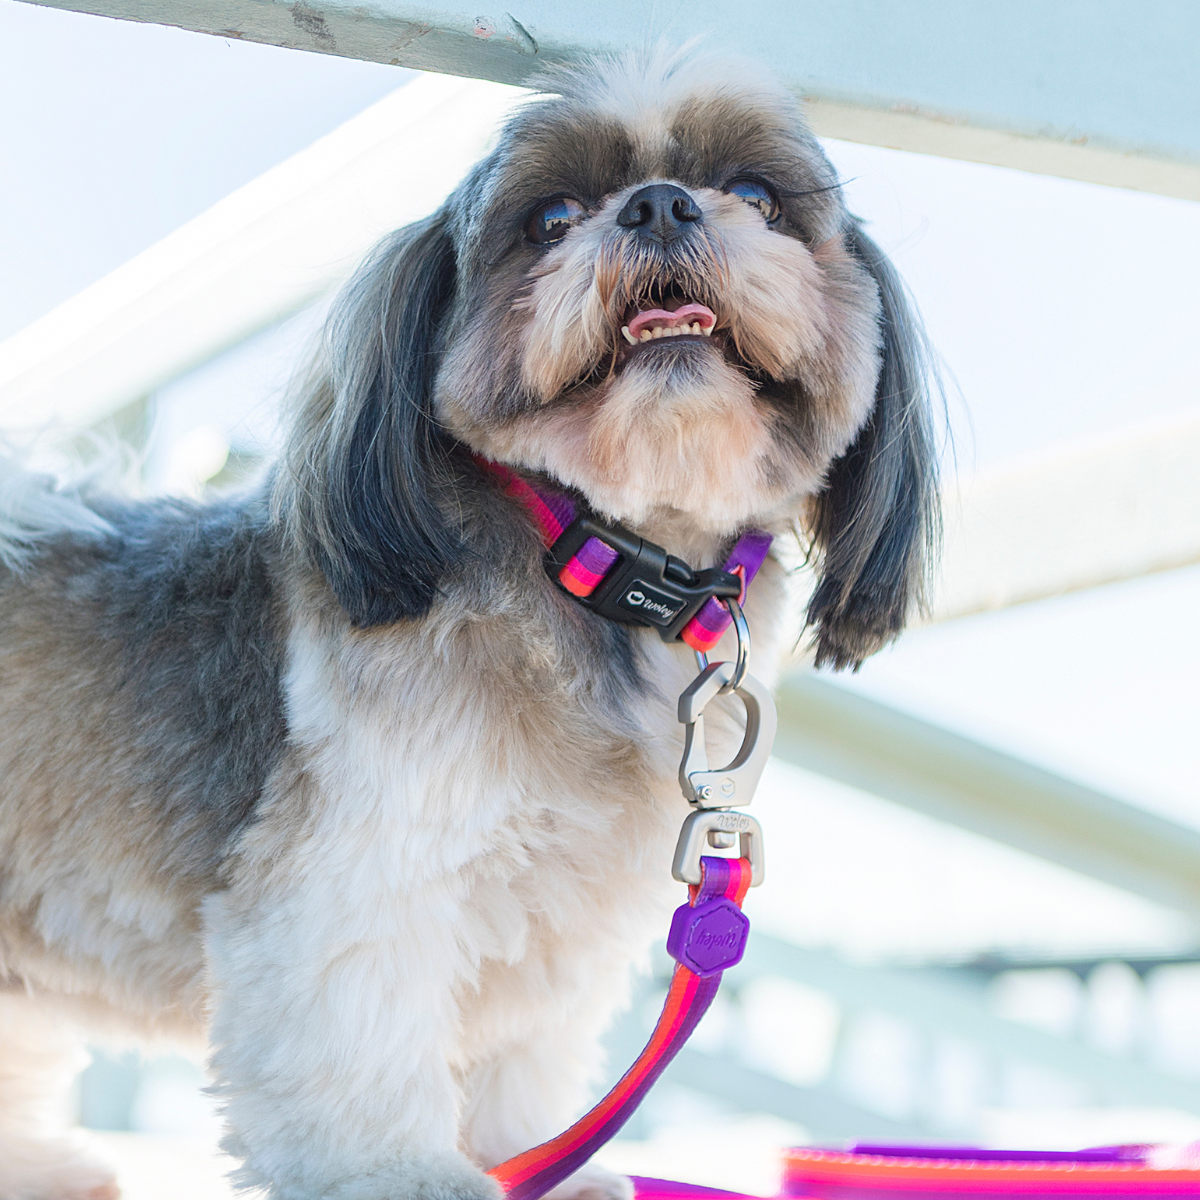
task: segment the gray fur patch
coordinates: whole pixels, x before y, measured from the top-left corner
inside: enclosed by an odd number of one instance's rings
[[[78,737],[101,766],[112,774],[131,811],[109,816],[156,826],[151,866],[212,884],[230,840],[249,818],[283,744],[285,725],[280,690],[282,658],[275,538],[257,501],[204,505],[162,500],[132,505],[97,505],[96,523],[112,533],[100,541],[63,533],[40,548],[27,574],[0,588],[0,686],[4,683],[4,662],[25,651],[27,661],[41,645],[54,654],[102,661],[106,671],[103,711],[90,704],[84,717],[68,726],[72,712],[60,712],[67,738]],[[51,753],[52,747],[16,747],[19,754]],[[98,789],[112,785],[112,778],[93,782]],[[69,752],[69,746],[55,745],[54,754]]]

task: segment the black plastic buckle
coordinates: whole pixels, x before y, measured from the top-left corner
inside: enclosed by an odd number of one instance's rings
[[[559,573],[590,537],[596,537],[618,552],[619,557],[593,593],[585,598],[569,593],[575,601],[613,621],[655,627],[664,641],[673,641],[709,598],[739,597],[743,583],[737,575],[715,567],[694,571],[682,560],[666,553],[663,548],[621,527],[606,524],[586,514],[575,519],[550,548],[544,561],[547,572],[560,588]]]

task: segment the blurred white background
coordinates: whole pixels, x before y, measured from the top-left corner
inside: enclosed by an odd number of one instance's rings
[[[853,207],[908,280],[944,365],[948,399],[947,478],[960,481],[1137,431],[1150,420],[1200,414],[1200,204],[853,144],[827,142]],[[781,762],[771,768],[755,806],[770,835],[771,881],[746,904],[757,929],[863,970],[954,968],[974,980],[987,1012],[1200,1083],[1200,970],[1196,926],[1178,912]],[[11,335],[414,77],[398,69],[0,1],[0,340]],[[1191,566],[917,628],[840,685],[1200,829],[1200,566]],[[1200,1137],[1200,1105],[1113,1103],[1060,1072],[991,1067],[981,1048],[948,1037],[935,1044],[887,1005],[855,1007],[813,984],[769,975],[747,981],[705,1021],[699,1045],[801,1086],[827,1089],[900,1127],[1000,1144],[1067,1145]],[[272,456],[287,379],[320,326],[325,296],[156,391],[113,421],[142,454],[141,485],[148,491],[198,495],[205,485],[236,483]],[[821,1137],[823,1131],[665,1082],[609,1160],[629,1169],[767,1191],[772,1186],[770,1146]],[[129,1194],[150,1194],[160,1171],[207,1159],[216,1119],[198,1090],[199,1068],[171,1058],[138,1065],[111,1051],[82,1078],[80,1115],[105,1135],[130,1168]],[[184,1186],[215,1195],[219,1171],[197,1166]],[[713,1149],[715,1132],[741,1139],[738,1162]]]

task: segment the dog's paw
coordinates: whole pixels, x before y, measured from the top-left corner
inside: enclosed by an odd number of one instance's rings
[[[20,1139],[0,1134],[0,1200],[118,1200],[120,1193],[112,1168],[75,1141],[65,1139],[49,1141]]]
[[[567,1179],[547,1193],[545,1200],[632,1200],[634,1193],[632,1181],[626,1176],[620,1175],[593,1163],[587,1163]]]
[[[502,1191],[497,1183],[461,1155],[449,1153],[408,1157],[345,1180],[321,1194],[328,1200],[502,1200]]]

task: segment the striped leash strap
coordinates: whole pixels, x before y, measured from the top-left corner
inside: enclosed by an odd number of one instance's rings
[[[615,1136],[686,1041],[716,995],[723,971],[741,961],[750,925],[740,906],[751,883],[751,865],[749,859],[703,856],[699,885],[689,885],[689,902],[675,911],[666,948],[677,961],[661,1016],[645,1049],[613,1089],[589,1112],[559,1136],[498,1165],[489,1172],[511,1200],[536,1200],[581,1167],[598,1148]]]
[[[543,543],[549,551],[579,515],[576,500],[566,493],[533,484],[503,465],[485,460],[477,460],[495,475],[509,495],[521,502],[537,524]],[[588,538],[557,573],[557,580],[564,589],[580,600],[585,600],[599,588],[620,557],[619,551],[596,535]],[[714,597],[709,597],[677,636],[694,650],[705,654],[713,648],[730,625],[731,617],[726,605]],[[744,603],[746,587],[752,582],[768,553],[773,538],[760,530],[748,530],[737,539],[722,569],[740,578],[742,587],[739,603]]]

